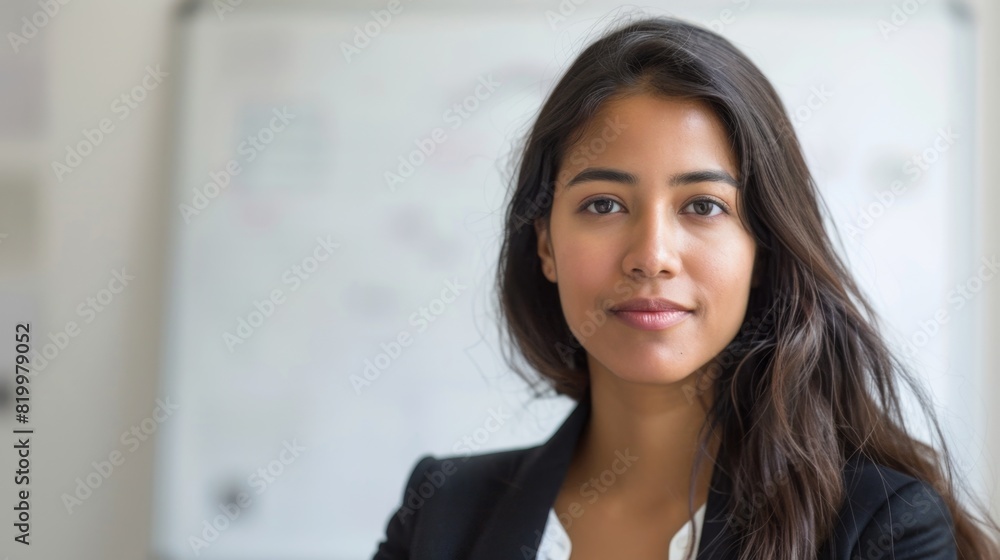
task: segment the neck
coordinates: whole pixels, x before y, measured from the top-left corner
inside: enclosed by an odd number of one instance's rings
[[[588,482],[601,493],[606,504],[617,503],[632,509],[645,506],[653,508],[669,504],[686,509],[692,482],[692,469],[699,452],[699,435],[710,405],[710,390],[697,395],[682,382],[667,385],[641,384],[624,381],[609,372],[600,372],[591,369],[591,414],[576,451],[574,477],[578,481]],[[695,480],[694,509],[698,508],[707,500],[709,484],[718,443],[717,438],[709,438],[707,456],[703,456]]]

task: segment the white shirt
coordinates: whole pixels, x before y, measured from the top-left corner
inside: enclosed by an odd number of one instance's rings
[[[538,560],[569,560],[571,553],[571,542],[554,509],[550,508],[546,525],[541,540],[537,556]],[[694,516],[694,528],[689,520],[671,539],[667,560],[685,560],[683,554],[692,538],[696,544],[701,530],[707,502],[701,506]],[[692,554],[697,554],[697,543]]]

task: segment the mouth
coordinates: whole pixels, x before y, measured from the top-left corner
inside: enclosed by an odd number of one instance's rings
[[[609,310],[613,312],[628,311],[651,312],[684,311],[691,311],[691,309],[687,306],[672,300],[660,297],[637,297],[612,305]]]
[[[680,323],[692,315],[691,311],[684,309],[671,309],[662,311],[652,310],[612,310],[612,316],[620,320],[629,326],[637,329],[650,331],[667,329]]]

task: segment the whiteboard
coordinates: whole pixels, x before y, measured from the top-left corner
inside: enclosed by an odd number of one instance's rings
[[[505,8],[402,2],[400,12],[379,24],[390,3],[252,2],[190,2],[177,14],[173,73],[178,79],[173,120],[169,254],[160,390],[182,407],[176,419],[161,426],[155,465],[154,552],[159,558],[370,558],[390,516],[401,500],[404,479],[421,454],[453,455],[471,436],[476,453],[544,442],[574,405],[566,398],[533,399],[501,359],[492,294],[509,156],[562,70],[615,13],[606,2],[526,4]],[[955,4],[928,2],[886,37],[877,24],[892,17],[891,2],[785,4],[741,1],[653,3],[721,31],[763,68],[792,113],[812,171],[844,240],[843,252],[884,319],[887,337],[912,350],[909,360],[930,390],[969,480],[981,485],[982,414],[980,365],[973,360],[979,331],[975,293],[959,309],[951,292],[973,276],[980,260],[977,245],[971,22]],[[958,139],[916,175],[912,163],[948,128]],[[510,416],[498,431],[484,433],[487,418],[496,412]],[[929,335],[927,322],[944,308],[951,319]],[[374,366],[374,381],[360,386],[352,381]]]

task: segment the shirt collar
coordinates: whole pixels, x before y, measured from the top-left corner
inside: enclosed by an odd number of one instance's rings
[[[472,557],[486,559],[535,558],[551,508],[563,483],[577,443],[590,416],[591,406],[589,387],[564,422],[544,444],[526,450],[523,460],[510,478],[500,481],[508,488],[498,501],[475,546]],[[698,550],[697,560],[718,560],[735,558],[735,544],[731,533],[725,529],[728,517],[726,510],[732,482],[718,463],[713,469]]]

